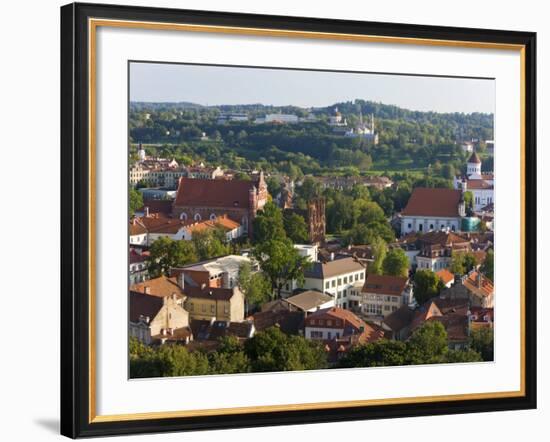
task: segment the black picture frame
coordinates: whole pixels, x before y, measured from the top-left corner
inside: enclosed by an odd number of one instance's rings
[[[61,434],[72,438],[124,434],[247,427],[448,414],[536,408],[536,242],[536,33],[525,32],[322,19],[141,7],[74,3],[61,7]],[[90,244],[87,232],[90,224],[89,202],[90,198],[88,141],[89,137],[88,21],[91,17],[98,18],[168,23],[179,23],[264,29],[276,29],[325,33],[335,33],[520,45],[524,46],[525,186],[525,245],[525,340],[524,344],[525,372],[524,396],[519,397],[479,399],[354,407],[346,407],[209,416],[90,422],[89,365],[90,312],[89,301],[89,263]]]

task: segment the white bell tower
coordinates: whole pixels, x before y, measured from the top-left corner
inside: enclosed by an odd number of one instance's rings
[[[473,179],[481,179],[481,167],[482,163],[479,157],[476,153],[477,152],[473,152],[467,163],[467,172],[468,178]]]

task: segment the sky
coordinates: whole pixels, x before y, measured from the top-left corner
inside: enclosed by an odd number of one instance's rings
[[[411,110],[445,112],[476,112],[495,113],[495,81],[486,79],[445,78],[422,76],[407,76],[391,74],[354,73],[290,70],[173,64],[141,63],[131,62],[130,67],[130,100],[149,102],[191,102],[204,105],[239,104],[260,104],[277,106],[292,105],[306,108],[328,106],[338,102],[361,99],[399,106]]]

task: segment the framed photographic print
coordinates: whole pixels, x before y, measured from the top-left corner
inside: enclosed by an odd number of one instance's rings
[[[62,289],[61,432],[71,437],[242,427],[536,408],[536,238],[535,33],[74,3],[61,8]]]

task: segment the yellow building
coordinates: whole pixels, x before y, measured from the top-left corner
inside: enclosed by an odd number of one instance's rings
[[[214,318],[219,321],[239,322],[244,320],[244,294],[236,287],[231,289],[207,287],[205,288],[185,286],[184,291],[186,298],[184,302],[184,307],[189,313],[191,320],[210,320]]]

